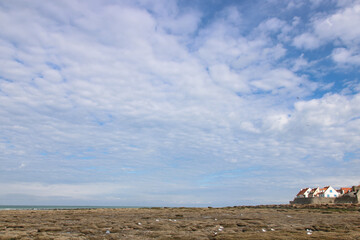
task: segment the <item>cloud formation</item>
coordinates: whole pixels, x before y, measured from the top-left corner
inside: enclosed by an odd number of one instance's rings
[[[215,206],[286,202],[303,186],[320,184],[337,186],[358,184],[360,128],[360,86],[356,67],[359,63],[359,34],[354,26],[359,17],[359,1],[350,1],[342,5],[329,5],[319,1],[306,13],[306,4],[276,1],[229,4],[195,2],[191,4],[175,1],[126,1],[119,2],[83,1],[44,2],[40,1],[11,1],[0,3],[0,177],[1,187],[0,204],[18,203],[27,205],[26,198],[35,203],[61,203],[121,205],[177,205]],[[255,188],[259,194],[253,195],[248,191]],[[250,13],[260,11],[256,18]]]

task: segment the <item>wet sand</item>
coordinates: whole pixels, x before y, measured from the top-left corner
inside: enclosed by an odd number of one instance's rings
[[[160,208],[138,209],[92,209],[70,210],[8,210],[0,211],[0,239],[360,239],[360,205],[348,204],[350,205],[331,205],[301,206],[279,205],[248,207],[209,208]]]

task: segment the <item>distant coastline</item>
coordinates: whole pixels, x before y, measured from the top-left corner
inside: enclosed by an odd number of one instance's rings
[[[145,208],[147,207],[139,206],[77,206],[57,205],[0,205],[0,211],[3,210],[67,210],[86,209],[111,209],[130,208]]]

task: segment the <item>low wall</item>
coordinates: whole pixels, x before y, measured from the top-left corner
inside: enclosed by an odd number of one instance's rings
[[[358,191],[354,193],[349,193],[337,198],[336,197],[335,203],[359,203],[360,195],[360,191]]]
[[[312,197],[308,198],[296,198],[292,201],[290,201],[290,204],[324,204],[335,203],[335,199],[337,198],[318,197]]]

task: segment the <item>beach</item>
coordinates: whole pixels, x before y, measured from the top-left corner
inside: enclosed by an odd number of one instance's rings
[[[0,210],[0,239],[143,239],[360,239],[360,205],[350,204],[342,205],[282,205],[248,206],[217,208],[131,208],[109,209],[83,209],[61,210]]]

